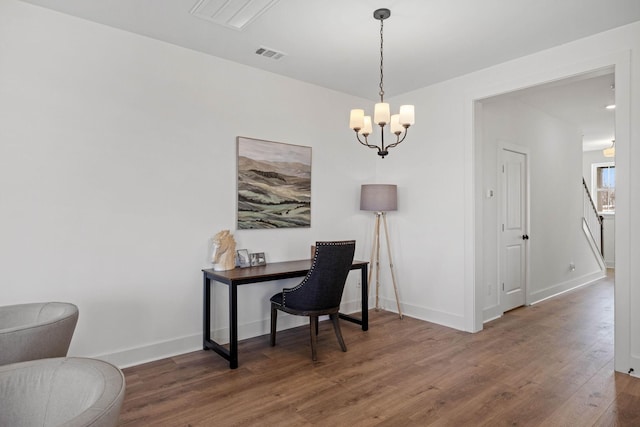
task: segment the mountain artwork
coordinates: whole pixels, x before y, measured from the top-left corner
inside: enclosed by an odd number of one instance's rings
[[[237,137],[237,229],[309,228],[311,223],[311,147]]]

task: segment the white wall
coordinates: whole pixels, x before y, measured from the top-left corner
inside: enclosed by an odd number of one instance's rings
[[[403,310],[407,315],[466,330],[464,306],[465,297],[463,285],[465,281],[464,260],[465,227],[464,222],[464,169],[462,161],[464,157],[463,130],[458,122],[462,118],[463,108],[460,87],[454,80],[422,89],[389,101],[393,109],[404,103],[414,103],[416,107],[416,125],[412,126],[405,142],[390,151],[389,156],[377,162],[377,180],[382,183],[398,184],[398,211],[387,215],[392,236],[392,249],[397,275],[400,297],[403,303]],[[396,310],[388,269],[382,268],[385,300],[382,305],[389,310]]]
[[[210,238],[221,229],[232,229],[239,248],[265,252],[269,262],[309,257],[309,247],[316,240],[357,238],[356,258],[368,258],[369,248],[359,243],[368,231],[367,215],[358,211],[359,183],[372,181],[374,155],[365,155],[348,128],[348,112],[352,105],[362,105],[363,100],[19,2],[0,2],[0,224],[0,305],[33,301],[62,300],[77,303],[81,315],[70,351],[73,355],[101,356],[121,366],[201,348],[202,290],[201,268],[208,266]],[[308,146],[313,148],[312,193],[312,226],[308,229],[235,231],[236,139],[238,135]],[[240,291],[240,337],[267,333],[268,298],[289,282],[244,286]],[[214,309],[214,336],[226,339],[227,318],[226,287],[217,286]],[[358,274],[353,273],[344,298],[348,306],[359,307]]]
[[[604,259],[605,263],[608,268],[615,268],[615,214],[603,214]],[[596,150],[592,151],[587,151],[583,153],[583,176],[593,197],[592,180],[591,182],[592,165],[599,163],[606,163],[614,161],[614,158],[608,158],[603,155],[601,150]]]
[[[575,127],[543,112],[528,106],[508,96],[498,96],[482,102],[482,127],[483,167],[484,175],[482,188],[500,191],[498,152],[500,144],[513,144],[529,149],[530,225],[528,247],[530,259],[526,303],[533,303],[589,282],[604,275],[597,262],[582,229],[582,136]],[[500,220],[498,203],[501,197],[498,193],[494,198],[483,198],[484,235],[484,254],[485,320],[501,315],[498,289],[499,285],[497,232]],[[569,263],[575,264],[575,271],[570,269]]]

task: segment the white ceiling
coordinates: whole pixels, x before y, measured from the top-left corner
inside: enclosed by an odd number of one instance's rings
[[[201,0],[22,0],[30,3],[244,64],[361,97],[377,101],[379,76],[379,37],[380,23],[371,16],[375,9],[385,7],[391,9],[391,17],[384,22],[384,88],[387,96],[393,96],[623,25],[640,20],[640,0],[295,0],[279,0],[242,30],[233,29],[192,15],[189,11]],[[286,53],[284,57],[276,61],[254,54],[260,46]],[[244,3],[248,0],[212,0],[219,3],[236,2]],[[578,105],[585,105],[589,100],[582,98]]]

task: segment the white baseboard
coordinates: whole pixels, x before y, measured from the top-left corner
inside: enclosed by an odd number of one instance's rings
[[[545,300],[559,295],[564,293],[590,284],[607,276],[605,271],[597,271],[592,273],[585,275],[575,279],[551,286],[542,290],[535,292],[529,295],[529,304],[535,304]],[[499,305],[497,305],[483,309],[483,324],[501,317],[503,313]]]
[[[464,316],[440,311],[404,303],[401,303],[401,308],[404,315],[421,320],[426,321],[453,328],[464,332],[465,328]],[[397,305],[395,299],[379,298],[380,303],[380,307],[386,311],[397,313]],[[374,305],[370,305],[370,307],[374,307]]]
[[[158,360],[202,349],[202,334],[201,333],[164,341],[109,353],[93,355],[88,357],[100,359],[108,362],[122,369],[128,367]]]
[[[203,349],[203,339],[202,332],[190,335],[113,352],[88,356],[109,362],[120,368],[125,368]],[[270,318],[238,325],[238,336],[239,340],[251,338],[268,334],[270,330]],[[308,324],[308,318],[301,316],[296,316],[281,312],[278,316],[278,330],[284,330]],[[229,340],[229,327],[211,330],[211,338],[221,344],[227,344]],[[355,313],[361,311],[360,300],[341,303],[341,313]],[[268,337],[264,341],[268,344]]]
[[[528,304],[536,304],[549,298],[557,296],[564,293],[590,284],[605,277],[606,277],[606,271],[598,271],[564,282],[560,283],[530,294],[528,298]]]
[[[483,309],[483,323],[487,323],[493,320],[495,320],[501,317],[502,317],[503,313],[499,304],[494,306]]]

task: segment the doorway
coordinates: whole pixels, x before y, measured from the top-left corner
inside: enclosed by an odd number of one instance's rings
[[[601,128],[598,132],[611,132],[602,137],[605,146],[614,133],[614,116],[601,109],[607,120],[598,124],[595,115],[587,116],[584,123],[579,122],[585,105],[593,108],[606,105],[613,100],[613,67],[481,100],[477,118],[481,121],[479,137],[482,141],[482,195],[488,195],[481,200],[483,236],[481,244],[484,253],[482,282],[486,287],[484,291],[483,322],[495,318],[516,307],[537,302],[602,278],[606,274],[585,238],[581,228],[583,212],[583,143],[589,133],[598,133],[593,129],[597,123]],[[487,197],[497,188],[496,198]]]
[[[485,320],[489,319],[485,310],[486,295],[492,291],[485,281],[485,266],[489,265],[484,244],[488,237],[485,232],[486,217],[484,202],[487,195],[484,180],[487,170],[485,163],[485,142],[482,136],[482,101],[491,97],[594,71],[615,68],[616,126],[616,196],[618,203],[616,211],[615,244],[616,259],[615,264],[615,354],[614,367],[616,371],[626,372],[635,366],[640,366],[640,357],[631,351],[633,345],[638,345],[630,337],[638,336],[638,322],[632,322],[631,304],[638,304],[631,291],[631,266],[630,251],[631,245],[630,178],[631,84],[631,50],[623,50],[605,51],[580,61],[571,60],[563,61],[552,68],[541,66],[512,80],[487,82],[465,97],[466,110],[465,131],[469,137],[465,146],[465,169],[471,171],[465,178],[465,185],[468,190],[465,194],[465,224],[471,232],[465,235],[465,295],[471,296],[465,300],[465,329],[471,332],[481,331]]]

